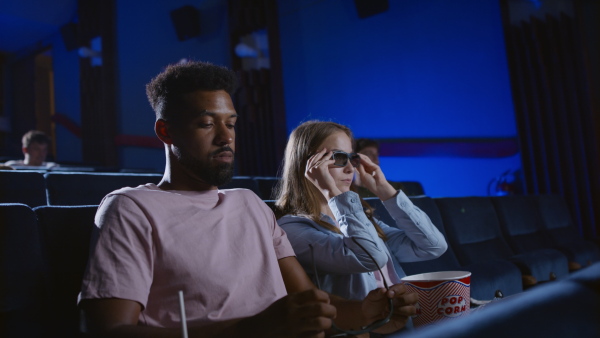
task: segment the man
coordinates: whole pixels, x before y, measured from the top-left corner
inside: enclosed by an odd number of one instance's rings
[[[379,165],[379,144],[376,140],[365,138],[360,138],[355,140],[355,152],[363,154],[369,157],[370,160],[377,165]]]
[[[285,337],[306,336],[323,337],[334,319],[341,328],[359,328],[385,316],[389,296],[394,302],[394,315],[391,322],[380,329],[383,333],[398,330],[415,311],[416,294],[407,294],[403,285],[392,286],[387,293],[382,289],[374,290],[362,303],[334,298],[315,288],[295,258],[285,233],[278,227],[272,211],[251,191],[243,189],[221,190],[217,188],[230,180],[233,174],[235,143],[235,124],[238,118],[230,96],[235,87],[235,74],[226,68],[202,62],[189,62],[170,66],[147,85],[148,98],[156,114],[155,133],[165,145],[166,166],[163,178],[158,185],[149,184],[135,188],[125,188],[109,194],[101,203],[96,218],[98,229],[80,295],[80,305],[87,320],[88,331],[104,336],[125,337],[182,337],[178,290],[183,291],[190,337]]]
[[[51,162],[45,162],[48,152],[50,140],[45,133],[35,130],[31,130],[22,136],[22,151],[24,155],[24,160],[14,160],[6,162],[5,165],[13,167],[28,166],[32,166],[50,168],[59,166],[57,163]]]
[[[378,166],[380,164],[379,157],[379,144],[376,140],[367,138],[360,138],[355,140],[354,151],[365,155],[374,163]],[[359,176],[355,176],[355,179],[353,183],[353,188],[360,196],[364,198],[369,197],[378,197],[364,187],[361,181]],[[396,190],[402,190],[408,193],[402,183],[398,182],[388,181]]]

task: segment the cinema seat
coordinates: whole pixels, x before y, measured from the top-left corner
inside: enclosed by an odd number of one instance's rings
[[[45,205],[47,204],[46,195],[46,185],[43,174],[43,172],[18,170],[0,170],[0,203],[20,203],[25,204],[32,208],[38,206]]]
[[[423,196],[425,195],[425,191],[423,186],[421,182],[417,181],[400,181],[399,183],[401,188],[405,193],[408,196],[412,196],[416,197],[419,196]]]
[[[456,258],[453,247],[449,245],[447,251],[441,256],[435,259],[417,262],[400,263],[403,270],[408,275],[439,271],[451,271],[458,270],[471,272],[471,297],[480,300],[488,300],[492,299],[496,296],[496,292],[499,291],[505,296],[512,295],[523,291],[521,276],[520,270],[512,263],[506,260],[500,259],[496,259],[485,262],[474,263],[467,266],[462,266]],[[410,197],[411,201],[418,207],[428,215],[432,222],[447,239],[447,237],[444,225],[440,214],[434,199],[427,197]],[[391,217],[379,199],[375,198],[366,198],[365,200],[374,208],[376,215],[386,223],[393,222]]]
[[[552,283],[544,284],[532,289],[497,302],[493,302],[478,310],[454,320],[443,321],[398,335],[393,335],[389,337],[416,338],[477,338],[481,337],[492,338],[519,337],[562,337],[595,338],[600,336],[600,263],[596,263],[591,266],[585,268],[572,274],[565,279]]]
[[[48,172],[44,175],[46,180],[48,205],[98,205],[107,194],[115,190],[125,187],[134,187],[148,183],[159,183],[163,174],[103,173],[81,173]]]
[[[45,329],[49,337],[76,337],[79,332],[80,319],[77,304],[77,297],[80,290],[84,271],[86,266],[89,253],[90,239],[94,225],[94,216],[97,208],[94,204],[87,206],[42,206],[34,209],[40,228],[42,248],[45,264],[47,266],[46,281],[47,296],[45,300],[51,310],[46,314],[49,324]]]
[[[260,194],[258,195],[264,200],[271,200],[275,197],[274,193],[274,189],[280,179],[279,177],[261,176],[253,177],[257,183]]]
[[[242,188],[252,190],[256,194],[260,196],[260,191],[257,183],[252,176],[234,176],[230,182],[224,185],[219,187],[219,189],[227,189]]]
[[[12,203],[14,204],[0,204],[0,337],[8,338],[33,337],[43,337],[47,323],[43,300],[46,295],[44,291],[44,271],[37,220],[33,210],[28,205]]]
[[[514,253],[521,254],[531,252],[543,252],[553,264],[552,270],[558,279],[568,276],[569,271],[569,263],[566,256],[562,253],[554,248],[542,226],[542,220],[534,196],[516,195],[508,195],[506,196],[491,197],[494,206],[499,219],[500,227],[504,237]]]
[[[550,239],[555,247],[566,255],[571,262],[576,262],[582,266],[587,266],[596,262],[600,261],[600,249],[596,243],[584,239],[574,224],[569,208],[566,201],[563,196],[556,194],[543,194],[535,196],[542,218],[542,225],[546,230]]]
[[[557,267],[556,262],[542,250],[533,251],[519,254],[513,252],[502,236],[498,216],[489,197],[449,197],[447,198],[436,198],[435,200],[443,220],[448,239],[461,265],[465,266],[477,263],[488,262],[495,259],[501,259],[508,260],[514,264],[521,270],[524,286],[528,287],[537,283],[553,280],[555,275],[559,275],[562,271],[556,271]]]

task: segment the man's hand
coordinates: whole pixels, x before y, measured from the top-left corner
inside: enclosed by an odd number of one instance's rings
[[[389,312],[389,303],[388,298],[393,299],[394,308],[392,317],[389,323],[376,330],[377,333],[389,333],[394,332],[404,327],[409,317],[416,314],[416,309],[415,305],[418,300],[418,294],[414,293],[408,293],[406,287],[402,284],[394,284],[387,291],[381,288],[371,291],[363,301],[362,306],[363,314],[373,322],[385,318]]]
[[[336,308],[329,301],[329,296],[326,292],[316,289],[309,290],[291,294],[278,300],[261,313],[254,317],[249,321],[247,326],[242,324],[241,328],[247,333],[248,337],[253,337],[256,335],[262,337],[325,337],[325,331],[331,327],[332,320],[336,315]]]

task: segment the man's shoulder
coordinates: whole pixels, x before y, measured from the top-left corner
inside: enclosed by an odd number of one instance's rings
[[[43,166],[47,168],[57,168],[61,166],[58,163],[54,162],[43,162],[42,165]]]
[[[24,165],[24,161],[22,160],[12,160],[5,162],[4,165],[11,166],[15,166]]]
[[[219,189],[219,193],[221,196],[221,201],[229,208],[244,208],[248,210],[261,210],[265,213],[271,215],[274,213],[271,209],[256,193],[249,189],[241,188],[235,188],[233,189]]]
[[[142,195],[146,194],[150,192],[160,190],[154,188],[155,185],[151,184],[144,184],[146,185],[141,185],[134,187],[128,187],[130,186],[120,188],[120,189],[115,190],[108,194],[109,195]]]
[[[120,200],[124,199],[137,200],[142,200],[146,198],[150,198],[155,195],[152,192],[159,191],[159,189],[153,189],[152,184],[147,184],[134,187],[123,187],[119,189],[113,191],[107,194],[103,199],[103,203],[107,200]]]
[[[124,187],[111,192],[104,197],[100,203],[97,215],[111,214],[115,213],[122,214],[132,214],[139,213],[140,210],[149,211],[155,210],[162,205],[164,201],[152,194],[155,190],[147,186],[148,184],[135,187]]]
[[[243,188],[232,188],[230,189],[219,189],[219,193],[224,195],[228,197],[239,199],[253,200],[257,200],[262,201],[258,195],[256,193],[249,189]]]

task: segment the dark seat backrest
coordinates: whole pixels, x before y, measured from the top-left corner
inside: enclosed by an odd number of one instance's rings
[[[594,338],[599,336],[600,330],[600,269],[600,262],[574,273],[564,280],[540,285],[514,296],[486,305],[486,307],[458,320],[443,321],[437,324],[421,328],[408,335],[412,338],[441,337],[457,338],[472,337],[500,338],[517,336],[522,337],[565,337]]]
[[[258,176],[254,178],[257,183],[260,194],[258,195],[264,200],[271,200],[275,198],[274,191],[275,186],[276,186],[280,179],[279,177]]]
[[[277,210],[275,204],[276,201],[274,200],[263,200],[271,210],[275,213]],[[276,216],[277,218],[277,215]]]
[[[367,202],[373,209],[375,218],[379,219],[379,220],[388,225],[392,226],[396,223],[391,216],[387,211],[379,198],[375,197],[367,197],[362,199]]]
[[[453,247],[448,238],[445,225],[440,212],[434,199],[427,197],[411,197],[411,202],[428,215],[432,222],[445,237],[448,244],[448,250],[438,258],[426,261],[405,263],[401,262],[400,264],[406,274],[410,275],[429,272],[438,271],[466,270],[472,272],[471,281],[471,297],[482,300],[492,299],[494,297],[496,290],[501,290],[506,295],[511,295],[522,291],[522,285],[521,274],[518,268],[512,263],[506,260],[498,259],[487,261],[482,261],[472,264],[464,266],[460,264]]]
[[[399,262],[402,268],[407,275],[436,271],[455,270],[459,269],[460,265],[451,248],[447,248],[449,249],[441,256],[435,259],[417,262]],[[441,217],[433,200],[429,197],[414,197],[410,198],[413,203],[429,216],[433,224],[446,236]],[[394,226],[395,222],[381,201],[377,198],[364,198],[374,209],[375,216],[383,222],[390,226]]]
[[[400,181],[399,183],[401,188],[405,193],[408,196],[420,196],[425,195],[424,186],[420,183],[422,182],[414,181]]]
[[[34,211],[25,204],[0,204],[0,337],[19,337],[42,336],[45,321],[41,320],[45,316],[40,300],[44,298],[44,273],[38,225]]]
[[[498,218],[491,200],[487,197],[450,197],[446,198],[436,198],[435,200],[443,220],[448,239],[461,265],[467,265],[482,261],[507,258],[513,255],[512,251],[501,235]]]
[[[159,183],[162,177],[161,174],[108,173],[74,173],[50,172],[45,174],[48,200],[48,205],[98,205],[106,195],[115,190],[125,187],[134,187],[148,183]]]
[[[538,209],[536,200],[534,196],[516,195],[506,195],[508,196],[490,197],[493,203],[498,216],[500,225],[505,239],[515,253],[522,253],[529,252],[545,248],[551,248],[552,244],[547,237],[542,224],[542,220]]]
[[[594,262],[600,261],[600,248],[594,241],[586,240],[582,235],[574,224],[572,218],[567,202],[563,196],[556,194],[544,194],[540,195],[536,195],[536,201],[541,215],[542,225],[553,245],[567,255],[570,260],[578,263],[583,266],[588,265]]]
[[[219,189],[226,189],[243,188],[251,190],[256,194],[260,196],[260,192],[259,190],[257,181],[253,177],[249,176],[234,176],[230,182],[224,185],[219,187]]]
[[[97,206],[92,205],[88,206],[44,206],[33,209],[37,215],[40,228],[43,254],[48,268],[47,277],[48,296],[46,299],[52,310],[48,314],[51,324],[50,328],[55,334],[51,336],[74,337],[79,331],[79,311],[77,307],[77,297],[80,290],[83,276],[89,254],[90,239],[94,226],[94,218]]]
[[[30,206],[31,208],[47,204],[46,195],[46,185],[43,174],[43,172],[15,170],[0,170],[0,203],[21,203]]]
[[[413,274],[424,273],[433,271],[460,270],[460,264],[451,246],[448,244],[448,248],[443,255],[435,259],[421,262],[401,263],[401,264],[407,274]],[[410,197],[411,201],[420,209],[427,214],[432,222],[444,236],[447,240],[447,236],[441,215],[434,200],[429,197]]]
[[[550,235],[553,242],[561,244],[575,242],[582,238],[573,222],[572,216],[566,201],[563,196],[556,194],[543,194],[536,197],[542,220],[542,225]]]

